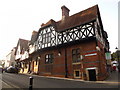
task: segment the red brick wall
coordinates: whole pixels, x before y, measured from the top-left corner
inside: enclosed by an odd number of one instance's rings
[[[68,73],[68,77],[73,78],[74,74],[73,74],[75,69],[80,69],[80,71],[86,73],[86,68],[94,67],[98,67],[98,70],[101,66],[101,71],[104,75],[106,73],[105,66],[105,64],[104,49],[100,52],[94,50],[96,50],[96,42],[94,41],[90,41],[76,45],[68,46],[66,47],[67,53],[67,63]],[[65,48],[60,48],[53,50],[49,50],[41,53],[40,56],[41,56],[39,70],[39,74],[42,75],[49,75],[56,76],[65,77]],[[97,53],[97,55],[89,56],[84,56],[84,58],[81,62],[83,63],[83,69],[81,64],[79,65],[73,65],[72,62],[72,50],[74,49],[78,49],[76,48],[80,48],[80,51],[81,55],[85,55],[93,53]],[[46,54],[50,54],[53,53],[54,55],[54,60],[52,64],[45,64],[45,56]],[[49,72],[46,71],[46,67],[51,69],[49,71]],[[61,52],[61,56],[58,56],[58,52]],[[99,60],[101,61],[99,64]],[[102,47],[103,46],[99,47],[102,48]],[[85,76],[84,78],[86,78]],[[100,76],[99,78],[101,78]],[[98,59],[99,58],[101,59]]]

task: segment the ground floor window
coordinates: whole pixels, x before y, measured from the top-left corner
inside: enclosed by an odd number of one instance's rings
[[[80,49],[78,47],[77,49],[73,49],[72,52],[72,59],[73,63],[81,62],[80,61]]]
[[[74,70],[74,78],[81,78],[81,74],[80,70]]]
[[[45,57],[45,64],[48,64],[53,63],[53,58],[54,60],[53,54],[46,54]]]

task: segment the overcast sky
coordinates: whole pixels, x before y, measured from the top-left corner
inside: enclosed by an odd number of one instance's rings
[[[108,37],[108,39],[110,43],[110,49],[112,52],[115,51],[115,47],[119,46],[118,45],[118,1],[120,0],[1,0],[0,3],[0,59],[5,59],[5,56],[9,53],[12,48],[16,46],[19,38],[30,40],[33,29],[34,30],[38,31],[39,28],[42,23],[46,23],[48,20],[53,19],[56,21],[60,20],[62,16],[61,11],[61,6],[65,5],[66,6],[70,9],[70,15],[74,14],[88,8],[97,4],[98,4],[100,11],[103,24],[104,30],[107,31],[109,39]]]

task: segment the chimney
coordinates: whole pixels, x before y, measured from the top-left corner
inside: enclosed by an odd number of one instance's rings
[[[34,30],[32,33],[32,35],[34,35],[38,32]]]
[[[63,20],[68,17],[69,17],[69,11],[70,11],[65,5],[61,7],[62,11],[62,20]]]
[[[42,28],[44,25],[44,23],[42,23],[41,26]]]

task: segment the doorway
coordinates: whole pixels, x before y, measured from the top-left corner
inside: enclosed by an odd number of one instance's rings
[[[91,69],[89,70],[88,71],[89,77],[89,81],[96,81],[96,70],[95,69]]]

